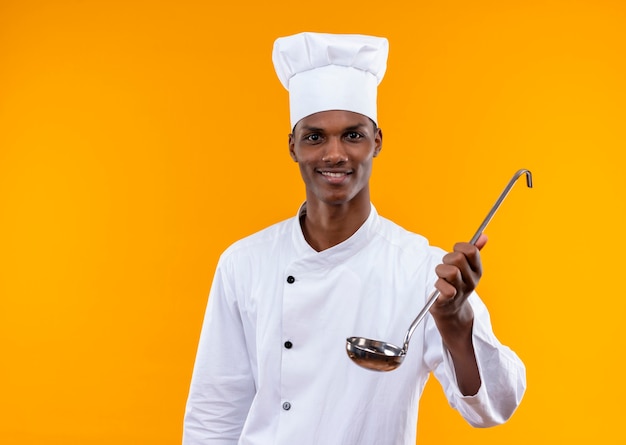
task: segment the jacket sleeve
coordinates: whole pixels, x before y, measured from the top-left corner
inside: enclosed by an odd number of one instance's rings
[[[183,434],[183,445],[235,445],[238,441],[255,392],[255,387],[239,308],[222,258],[218,265],[210,293],[197,353],[185,412]]]
[[[481,387],[474,396],[463,396],[458,387],[453,362],[449,353],[443,343],[433,320],[429,317],[426,332],[427,347],[425,359],[441,384],[451,406],[460,412],[467,422],[476,427],[488,427],[504,423],[510,418],[519,405],[524,394],[526,386],[525,366],[516,354],[498,341],[493,332],[487,307],[474,292],[469,300],[474,312],[473,343],[481,380]]]

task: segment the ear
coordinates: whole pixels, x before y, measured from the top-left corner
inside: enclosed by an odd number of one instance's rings
[[[297,159],[295,152],[295,146],[294,137],[293,133],[291,134],[289,134],[289,141],[288,139],[289,151],[290,155],[294,162],[298,162]]]
[[[373,157],[379,156],[378,155],[382,149],[382,145],[383,135],[382,130],[379,128],[376,129],[375,140],[375,147]]]

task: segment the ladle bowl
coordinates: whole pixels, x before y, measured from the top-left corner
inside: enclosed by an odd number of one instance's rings
[[[395,369],[402,364],[406,354],[401,348],[389,343],[357,337],[348,337],[346,347],[348,355],[356,364],[366,368],[378,371],[390,371]]]
[[[354,336],[346,339],[346,352],[353,362],[364,368],[376,371],[392,371],[401,365],[407,353],[410,340],[416,328],[426,315],[439,296],[439,291],[435,290],[430,295],[425,305],[410,326],[404,338],[403,348],[390,343]],[[527,186],[532,189],[532,175],[529,170],[521,169],[515,173],[472,238],[470,243],[474,245],[483,232],[519,177],[526,174]]]

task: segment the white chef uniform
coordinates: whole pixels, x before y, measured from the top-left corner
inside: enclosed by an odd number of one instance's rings
[[[493,334],[487,310],[477,295],[473,294],[468,298],[474,311],[473,342],[482,383],[477,395],[465,397],[458,390],[452,363],[431,317],[416,329],[403,365],[391,372],[374,372],[355,365],[345,353],[345,339],[351,336],[361,336],[401,344],[407,328],[426,301],[436,279],[434,270],[445,252],[429,245],[425,239],[380,216],[372,205],[368,219],[351,238],[327,250],[316,252],[305,241],[297,216],[237,242],[224,252],[219,261],[204,322],[185,415],[184,445],[414,445],[419,398],[431,370],[440,382],[450,403],[471,425],[484,427],[501,423],[508,419],[519,404],[525,389],[525,368],[517,356],[499,342]]]

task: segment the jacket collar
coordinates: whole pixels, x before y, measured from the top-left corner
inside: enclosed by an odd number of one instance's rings
[[[369,240],[375,235],[379,222],[379,216],[373,204],[370,204],[370,213],[367,219],[357,231],[349,238],[337,245],[325,250],[318,252],[311,247],[306,240],[303,233],[300,222],[300,218],[306,214],[306,201],[299,208],[297,214],[292,220],[292,238],[298,257],[314,263],[319,263],[319,265],[338,264],[344,261],[367,245]]]

